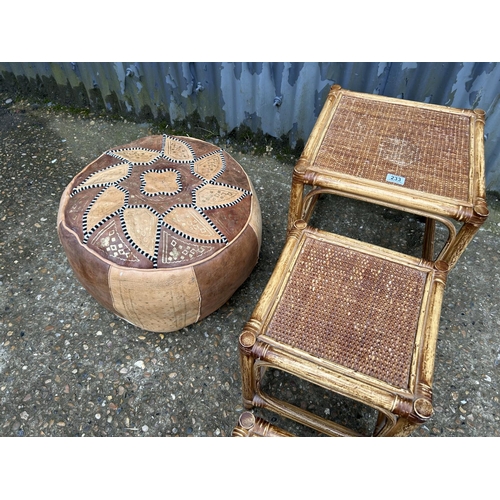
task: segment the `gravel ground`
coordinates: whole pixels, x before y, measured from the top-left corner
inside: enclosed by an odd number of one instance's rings
[[[263,213],[263,244],[259,262],[251,276],[223,307],[199,323],[167,335],[143,331],[110,314],[89,296],[74,277],[58,240],[56,222],[59,199],[66,185],[83,167],[106,150],[158,131],[153,125],[80,114],[0,93],[0,436],[156,436],[229,436],[242,410],[237,339],[271,273],[284,242],[287,205],[294,158],[277,160],[270,146],[265,154],[256,154],[248,144],[243,148],[212,137],[240,162],[254,183]],[[500,436],[500,354],[498,301],[500,244],[500,201],[493,192],[488,198],[491,215],[449,277],[444,299],[435,371],[434,399],[436,414],[414,436]],[[346,200],[325,200],[318,224],[328,228],[334,213],[337,231],[354,236],[362,231],[371,241],[413,251],[424,227],[420,220]],[[307,392],[305,404],[324,414],[340,414],[345,405],[315,390]],[[313,433],[263,413],[276,424],[308,437]],[[367,416],[359,409],[348,410],[344,417],[361,421]],[[403,230],[396,233],[385,229],[395,218]],[[299,384],[293,392],[307,389]],[[283,375],[273,374],[275,381]]]

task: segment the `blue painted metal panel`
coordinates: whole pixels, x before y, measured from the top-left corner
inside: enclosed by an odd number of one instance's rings
[[[109,111],[126,116],[134,115],[146,119],[164,118],[172,124],[183,119],[188,125],[195,118],[218,125],[217,133],[223,136],[243,125],[277,138],[286,137],[293,147],[299,140],[306,140],[320,111],[330,86],[336,82],[347,89],[463,108],[483,108],[487,117],[485,130],[486,142],[487,188],[500,192],[500,109],[498,105],[500,93],[500,64],[493,62],[438,62],[428,63],[395,62],[343,63],[323,62],[232,62],[183,62],[169,63],[133,62],[19,63],[0,63],[0,79],[21,81],[33,91],[50,87],[53,94],[60,87],[61,97],[86,100],[91,107],[101,104]]]

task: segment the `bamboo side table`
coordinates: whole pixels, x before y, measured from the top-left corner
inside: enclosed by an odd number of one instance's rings
[[[486,203],[484,169],[484,142],[483,138],[485,114],[482,110],[466,110],[348,91],[335,84],[331,90],[294,171],[291,193],[288,227],[289,231],[297,219],[309,221],[319,195],[326,193],[335,194],[373,203],[423,216],[427,219],[423,247],[423,257],[427,260],[444,260],[452,268],[489,214]],[[435,221],[443,222],[449,233],[449,239],[434,259]]]
[[[449,267],[444,261],[431,262],[310,227],[303,221],[296,221],[273,273],[239,339],[243,404],[246,409],[264,408],[330,436],[358,436],[363,434],[280,399],[266,388],[263,375],[267,369],[281,370],[301,379],[366,405],[378,411],[378,419],[369,436],[406,436],[433,415],[432,391],[435,354],[443,295]],[[239,427],[258,435],[280,432],[248,417]]]

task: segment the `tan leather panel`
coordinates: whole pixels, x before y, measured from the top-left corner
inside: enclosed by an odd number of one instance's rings
[[[199,240],[215,240],[220,239],[220,235],[215,230],[211,224],[196,210],[190,207],[175,207],[173,210],[164,216],[163,221],[180,233]]]
[[[253,194],[252,199],[252,205],[250,218],[249,223],[254,230],[258,240],[258,245],[259,253],[261,248],[262,240],[262,220],[261,209],[260,204],[256,195],[255,190],[250,180],[249,180]]]
[[[147,272],[138,270],[123,270],[115,266],[111,266],[109,272],[109,284],[114,307],[118,314],[141,328],[150,331],[164,332],[175,331],[198,320],[200,313],[200,294],[195,274],[192,268],[186,268],[163,271],[159,270]]]
[[[166,156],[175,160],[184,161],[188,161],[193,160],[193,155],[190,149],[183,143],[178,141],[171,137],[168,137],[165,142],[164,153]]]
[[[228,205],[234,204],[243,197],[242,191],[233,187],[207,184],[196,191],[195,197],[197,206],[203,209],[223,205]]]
[[[119,157],[125,160],[129,161],[133,163],[148,163],[155,160],[159,155],[159,151],[150,151],[138,149],[132,149],[130,150],[123,149],[119,150],[114,150],[113,152],[114,156]]]
[[[223,165],[222,158],[220,154],[214,154],[203,158],[195,162],[194,167],[194,172],[204,178],[204,179],[211,180],[218,174],[222,171]]]
[[[177,173],[174,171],[166,171],[162,172],[149,172],[144,175],[144,183],[145,181],[144,191],[149,194],[166,193],[173,193],[179,190],[179,185],[177,179]]]
[[[125,194],[115,187],[111,186],[98,198],[90,210],[87,216],[87,228],[91,229],[100,222],[107,216],[113,213],[124,205],[125,198]]]
[[[98,171],[89,177],[82,185],[85,186],[115,182],[121,179],[127,175],[129,167],[129,165],[125,163],[121,164]]]
[[[134,243],[143,251],[150,255],[154,255],[158,218],[151,211],[146,208],[128,208],[124,211],[123,216],[128,234]]]

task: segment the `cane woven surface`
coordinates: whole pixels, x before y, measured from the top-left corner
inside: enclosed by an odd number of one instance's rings
[[[362,253],[314,238],[307,238],[304,243],[285,289],[266,331],[266,335],[280,342],[319,357],[381,380],[399,388],[408,388],[412,355],[427,273],[387,260]]]
[[[346,174],[387,184],[388,176],[396,176],[404,179],[403,187],[460,201],[469,201],[470,143],[470,114],[460,114],[453,112],[403,105],[343,94],[312,166],[323,170]]]
[[[209,257],[229,243],[242,231],[250,218],[252,188],[247,176],[239,164],[220,148],[199,140],[164,135],[147,137],[122,148],[109,150],[83,170],[72,182],[69,201],[65,210],[66,221],[83,243],[108,260],[122,266],[140,268],[174,267],[189,265]]]

